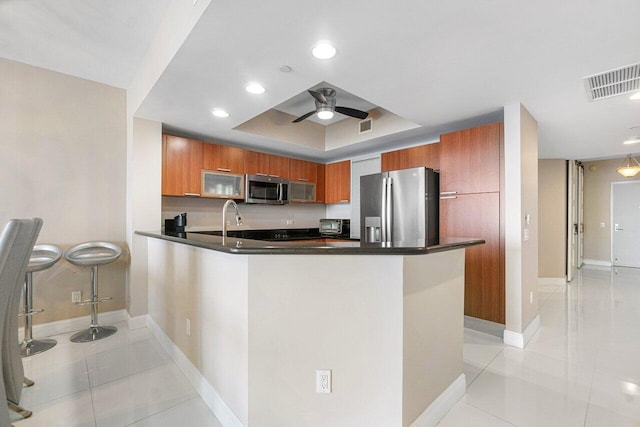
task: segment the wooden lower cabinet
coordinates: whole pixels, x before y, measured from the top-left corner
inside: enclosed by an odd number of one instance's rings
[[[486,244],[472,247],[466,249],[465,265],[465,315],[503,324],[505,323],[505,305],[504,260],[500,230],[500,192],[491,193],[461,194],[440,200],[440,238],[453,237],[466,237],[481,238],[486,240]]]

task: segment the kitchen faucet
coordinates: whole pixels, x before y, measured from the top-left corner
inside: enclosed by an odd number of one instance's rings
[[[226,212],[229,205],[233,205],[235,212],[236,225],[242,225],[242,219],[239,213],[237,205],[235,201],[229,198],[225,203],[222,209],[222,232],[223,246],[225,243],[227,235],[227,231]]]

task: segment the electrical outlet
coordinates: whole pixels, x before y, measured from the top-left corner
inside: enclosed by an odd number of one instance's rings
[[[77,303],[81,302],[81,291],[79,290],[77,291],[72,291],[71,296],[71,302],[73,303]]]
[[[331,393],[331,385],[332,381],[331,374],[331,370],[316,370],[316,393]]]
[[[286,225],[292,225],[294,224],[294,220],[292,219],[287,219],[286,221]]]
[[[530,299],[529,297],[530,301],[530,304],[533,304],[533,291],[530,291]]]
[[[525,228],[524,231],[524,241],[528,241],[529,239],[529,232],[528,228]]]
[[[190,319],[188,318],[186,318],[186,335],[189,336],[190,336],[191,328]]]

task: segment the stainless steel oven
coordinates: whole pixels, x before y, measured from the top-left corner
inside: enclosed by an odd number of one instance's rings
[[[251,175],[247,174],[245,178],[245,203],[268,204],[275,204],[280,205],[289,203],[289,181],[278,177],[263,175]]]

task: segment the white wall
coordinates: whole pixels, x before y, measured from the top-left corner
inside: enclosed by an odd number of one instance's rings
[[[504,149],[505,173],[505,295],[506,316],[505,335],[509,332],[521,335],[538,314],[537,297],[538,259],[538,155],[537,122],[520,103],[505,106]],[[530,221],[529,225],[524,221],[528,214]]]
[[[65,248],[88,240],[109,240],[124,246],[125,254],[117,263],[100,268],[100,294],[115,298],[100,305],[100,311],[122,309],[125,305],[125,270],[128,259],[125,231],[126,101],[123,90],[63,74],[7,60],[0,58],[0,150],[3,154],[0,159],[0,228],[13,217],[41,217],[45,221],[37,243],[54,243]],[[89,269],[72,266],[63,259],[51,269],[35,274],[34,306],[45,309],[44,313],[33,318],[34,323],[50,322],[89,314],[89,306],[78,307],[70,303],[70,291],[81,290],[86,298],[89,293]]]

